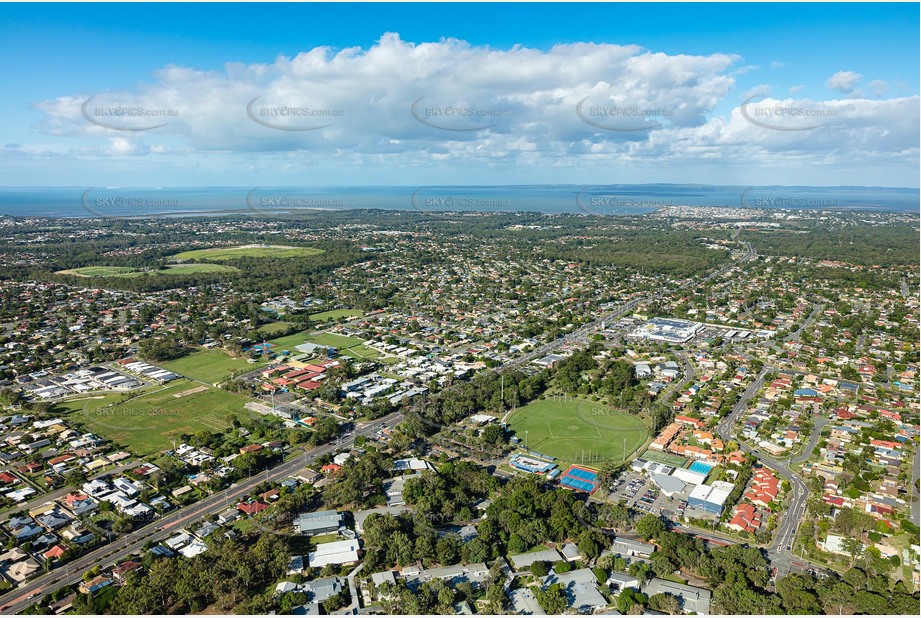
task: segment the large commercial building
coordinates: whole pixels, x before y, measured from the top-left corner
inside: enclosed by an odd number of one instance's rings
[[[657,485],[666,496],[670,497],[685,490],[686,484],[680,479],[675,476],[672,476],[660,474],[653,474],[649,476],[653,482]]]
[[[717,481],[711,485],[701,484],[696,486],[689,495],[687,503],[688,507],[692,507],[717,516],[721,515],[726,501],[734,486],[733,484],[721,481]]]
[[[670,343],[685,343],[698,334],[704,325],[684,320],[664,318],[653,318],[633,331],[629,336],[645,339]]]
[[[702,472],[698,472],[690,469],[681,468],[675,470],[671,475],[687,484],[694,485],[702,485],[708,474]]]

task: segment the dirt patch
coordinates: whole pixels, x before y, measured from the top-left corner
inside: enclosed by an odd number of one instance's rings
[[[209,387],[203,385],[198,387],[197,387],[180,392],[173,395],[174,398],[180,398],[191,395],[208,390]]]

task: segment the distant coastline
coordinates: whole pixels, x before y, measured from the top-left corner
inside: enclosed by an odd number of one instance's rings
[[[644,184],[640,185],[592,185],[427,186],[249,187],[0,187],[0,215],[19,217],[46,217],[53,218],[207,216],[254,213],[271,214],[301,211],[374,209],[416,211],[427,213],[454,211],[481,212],[534,212],[548,214],[641,215],[669,206],[846,211],[856,210],[919,213],[921,191],[912,188],[772,186],[759,187],[680,184]]]

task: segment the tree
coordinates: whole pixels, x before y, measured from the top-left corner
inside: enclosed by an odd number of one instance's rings
[[[775,588],[785,612],[789,614],[818,614],[821,610],[818,597],[813,590],[812,580],[800,574],[794,573],[781,578],[777,582]]]
[[[543,577],[549,574],[550,566],[548,562],[541,560],[537,560],[532,563],[530,567],[530,572],[536,577]]]
[[[484,443],[491,445],[499,445],[505,443],[505,432],[500,425],[491,424],[484,428],[481,433],[481,438]]]
[[[648,540],[656,538],[667,530],[663,521],[656,516],[651,514],[647,514],[637,522],[636,527],[637,532],[644,540]]]
[[[479,538],[474,538],[463,546],[462,552],[462,556],[465,562],[484,562],[490,559],[491,555],[491,548]]]
[[[664,578],[672,574],[678,569],[678,565],[662,552],[656,552],[651,555],[652,565],[652,569],[658,577]]]
[[[568,572],[572,570],[572,563],[565,560],[561,560],[554,563],[553,568],[554,572],[558,574],[564,573]]]
[[[435,546],[436,558],[439,563],[444,566],[455,564],[460,557],[462,544],[459,538],[452,536],[445,536],[438,539]]]
[[[564,592],[560,584],[552,584],[547,589],[538,591],[536,596],[539,604],[548,615],[558,615],[563,613],[567,607],[568,603]]]
[[[486,595],[487,600],[489,603],[489,613],[496,614],[501,614],[508,604],[508,600],[506,596],[504,586],[500,583],[497,582],[488,587]]]
[[[120,517],[116,519],[112,526],[112,530],[115,532],[120,533],[128,532],[132,530],[134,526],[134,520],[129,516],[127,517]]]
[[[578,544],[579,553],[587,560],[592,560],[598,557],[600,554],[602,547],[595,538],[593,533],[587,530],[583,534]]]
[[[680,613],[681,609],[680,603],[677,597],[669,593],[660,593],[649,597],[648,603],[650,608],[659,611],[674,615]]]
[[[64,478],[66,485],[76,488],[80,488],[87,480],[87,475],[83,469],[74,469],[67,473]]]
[[[851,566],[863,552],[863,544],[858,538],[846,538],[841,541],[842,549],[850,555],[851,559]]]
[[[631,588],[626,588],[620,592],[617,598],[617,609],[622,613],[626,613],[632,609],[634,605],[645,606],[648,600],[648,596]]]
[[[627,573],[633,577],[637,578],[642,586],[651,578],[651,572],[652,570],[648,563],[640,561],[634,561],[627,568]]]
[[[516,533],[512,533],[509,537],[507,545],[508,547],[508,551],[514,554],[524,553],[528,548],[528,544]]]
[[[448,608],[453,605],[454,599],[454,593],[452,589],[448,587],[443,587],[438,593],[438,603],[440,607],[444,608]]]

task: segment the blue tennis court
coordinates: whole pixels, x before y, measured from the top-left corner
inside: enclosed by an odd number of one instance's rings
[[[591,493],[596,488],[595,484],[569,476],[565,476],[560,480],[560,484],[577,490]]]
[[[593,493],[598,487],[598,472],[572,465],[559,480],[561,486],[565,488],[589,493]]]
[[[689,470],[698,473],[707,474],[711,471],[714,465],[699,461],[695,461],[689,468]]]
[[[597,473],[592,471],[587,470],[573,467],[568,471],[568,475],[576,478],[583,479],[590,481],[595,481],[597,478]]]

